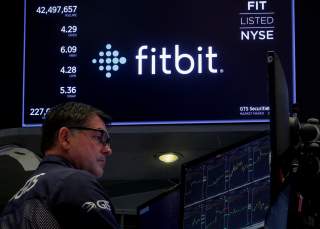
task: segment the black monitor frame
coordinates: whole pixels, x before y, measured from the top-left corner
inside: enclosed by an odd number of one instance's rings
[[[271,109],[270,113],[271,117],[270,127],[271,133],[271,143],[273,152],[276,157],[280,157],[286,152],[290,145],[290,133],[289,116],[290,118],[289,104],[288,85],[287,85],[285,73],[282,66],[280,59],[276,52],[272,51],[268,51],[267,54],[268,78],[269,84],[269,97]]]
[[[272,161],[273,161],[271,169],[271,185],[272,191],[271,198],[271,202],[275,201],[282,187],[281,169],[282,165],[281,165],[287,151],[289,150],[291,142],[290,141],[290,102],[288,89],[288,85],[286,80],[286,76],[282,66],[281,61],[277,53],[273,51],[267,51],[267,66],[269,89],[270,115],[270,129],[271,141]]]
[[[142,209],[155,203],[166,197],[174,192],[179,192],[179,196],[181,196],[180,193],[180,184],[178,184],[161,193],[155,197],[138,206],[137,208],[138,224],[138,228],[141,228],[141,224],[140,220],[139,213]],[[178,211],[178,220],[180,223],[180,211]]]

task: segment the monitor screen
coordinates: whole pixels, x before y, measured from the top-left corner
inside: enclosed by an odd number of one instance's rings
[[[270,199],[270,168],[271,164],[270,139],[268,134],[264,133],[258,136],[208,155],[183,165],[182,170],[182,214],[181,221],[183,229],[213,228],[218,229],[247,228],[262,228],[269,205]]]
[[[165,229],[163,228],[170,229],[179,229],[180,199],[180,188],[176,187],[167,191],[152,199],[138,207],[137,211],[138,217],[139,229]]]
[[[163,0],[112,1],[84,0],[55,1],[51,0],[25,0],[23,70],[23,83],[22,126],[36,126],[41,124],[43,118],[50,107],[64,101],[78,101],[91,104],[104,110],[113,117],[113,125],[221,123],[268,122],[269,106],[268,102],[265,60],[266,50],[276,50],[283,60],[283,65],[290,85],[294,85],[295,78],[294,43],[294,0],[267,1]],[[295,99],[295,86],[290,87],[291,99]]]

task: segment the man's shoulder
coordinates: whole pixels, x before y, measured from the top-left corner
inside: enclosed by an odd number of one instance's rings
[[[65,171],[61,171],[59,172],[59,176],[61,176],[63,178],[64,182],[70,183],[74,183],[78,184],[82,182],[97,182],[97,178],[88,172],[83,170],[75,169],[69,168],[71,169],[66,169]]]
[[[48,170],[43,176],[39,177],[39,184],[35,188],[35,192],[43,196],[44,194],[50,200],[54,200],[55,203],[51,202],[51,204],[56,205],[63,203],[72,201],[77,202],[81,200],[82,196],[86,197],[97,191],[100,193],[104,193],[104,190],[94,176],[87,172],[82,170],[71,168],[63,168],[56,170]],[[42,174],[40,170],[40,174],[35,176]]]
[[[55,180],[55,181],[62,180],[66,180],[71,181],[75,179],[93,180],[96,178],[88,172],[86,171],[74,168],[68,161],[64,159],[59,157],[55,157],[51,156],[52,157],[46,157],[40,165],[37,171],[36,170],[36,174],[45,173],[46,175],[46,179]]]
[[[59,168],[59,169],[43,171],[39,170],[38,173],[40,174],[44,174],[43,178],[44,182],[48,182],[52,184],[54,184],[54,186],[64,186],[69,187],[67,186],[77,187],[84,183],[96,183],[97,181],[96,177],[95,177],[86,171],[73,168],[63,167],[65,168]]]

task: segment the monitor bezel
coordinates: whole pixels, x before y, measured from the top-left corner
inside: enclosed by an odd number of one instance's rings
[[[137,219],[138,227],[139,228],[141,228],[141,226],[140,213],[139,215],[140,210],[162,199],[175,192],[178,192],[179,197],[181,197],[181,184],[179,183],[172,187],[160,193],[160,194],[141,204],[137,207],[137,213],[138,221]],[[180,213],[181,215],[180,206],[179,208],[178,206],[179,211],[178,212],[178,217],[179,217],[178,221],[178,225],[179,225],[181,217]],[[179,206],[182,204],[180,203],[179,203]],[[181,200],[178,201],[181,202]]]

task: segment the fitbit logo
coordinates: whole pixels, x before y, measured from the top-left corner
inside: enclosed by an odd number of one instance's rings
[[[98,69],[101,71],[105,71],[106,72],[105,75],[107,78],[111,78],[112,74],[112,71],[116,72],[119,70],[119,66],[125,64],[127,61],[128,60],[124,57],[119,57],[119,51],[117,50],[112,50],[112,45],[110,44],[108,44],[105,46],[106,50],[103,50],[99,51],[99,57],[97,58],[92,59],[92,63],[98,65]]]
[[[208,71],[213,74],[219,73],[224,73],[223,69],[218,69],[215,67],[215,63],[218,57],[217,53],[212,51],[214,47],[210,46],[206,49],[200,46],[197,47],[197,53],[195,59],[191,54],[185,53],[181,53],[179,44],[174,46],[174,54],[167,53],[167,48],[163,47],[160,52],[154,47],[150,48],[145,44],[138,49],[138,53],[135,57],[138,63],[138,70],[137,72],[139,76],[144,74],[143,70],[145,65],[147,64],[151,66],[151,74],[155,76],[158,72],[156,68],[158,62],[160,62],[161,68],[160,72],[168,75],[172,74],[172,69],[168,68],[168,64],[170,61],[173,65],[176,72],[183,75],[187,75],[191,73],[195,73],[202,74],[204,70]],[[206,69],[203,68],[205,63]]]
[[[198,46],[195,53],[194,51],[192,56],[192,54],[181,51],[180,46],[176,44],[171,52],[165,47],[159,48],[159,49],[145,45],[140,46],[136,52],[135,51],[136,74],[140,76],[145,75],[153,75],[162,74],[166,75],[177,74],[183,75],[194,74],[200,75],[204,73],[216,74],[225,72],[217,67],[218,60],[219,56],[217,52],[214,51],[212,45],[205,48]],[[113,72],[117,72],[121,66],[127,63],[127,58],[119,56],[119,50],[112,50],[112,45],[107,43],[105,51],[99,51],[99,57],[92,59],[92,64],[98,65],[98,69],[103,72],[104,70],[106,78],[111,78]]]

